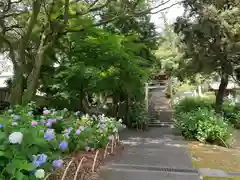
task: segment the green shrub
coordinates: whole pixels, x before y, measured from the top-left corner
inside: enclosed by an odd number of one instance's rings
[[[207,142],[224,146],[228,145],[230,140],[232,136],[232,128],[227,124],[223,118],[218,116],[212,111],[207,108],[197,108],[199,109],[188,111],[190,112],[183,112],[175,113],[174,117],[176,124],[176,125],[180,130],[181,131],[183,136],[187,139],[193,140],[197,140],[201,142]]]
[[[213,109],[214,105],[214,99],[210,98],[193,97],[188,97],[181,100],[176,104],[175,103],[174,108],[177,113],[184,112],[188,112],[195,111],[199,109],[206,108],[210,110]]]
[[[146,130],[148,127],[149,119],[148,112],[146,110],[144,103],[136,103],[129,107],[129,109],[130,109],[124,120],[126,121],[127,126],[131,128],[135,128],[141,130]]]
[[[237,103],[237,105],[225,104],[223,108],[223,111],[225,119],[233,125],[236,129],[240,129],[240,107]]]

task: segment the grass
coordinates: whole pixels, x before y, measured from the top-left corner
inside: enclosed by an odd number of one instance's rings
[[[229,149],[215,146],[205,145],[204,145],[200,143],[192,142],[194,143],[189,144],[189,150],[192,156],[199,160],[193,160],[193,163],[195,167],[200,168],[206,168],[219,169],[230,172],[239,172],[240,170],[240,151],[238,150]]]
[[[188,147],[189,151],[193,158],[193,163],[196,168],[206,168],[217,169],[222,170],[228,172],[240,172],[240,131],[236,132],[237,137],[236,138],[235,147],[231,149],[225,148],[222,147],[204,144],[197,142],[190,142]],[[206,178],[203,180],[216,180],[216,178]],[[227,180],[225,177],[225,179],[217,178],[219,180]],[[237,177],[238,180],[240,180],[240,177]],[[236,177],[235,179],[232,180],[236,180]]]
[[[240,180],[240,177],[224,178],[210,177],[206,177],[202,179],[205,180]]]

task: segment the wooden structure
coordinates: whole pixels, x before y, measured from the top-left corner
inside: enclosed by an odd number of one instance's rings
[[[158,81],[160,84],[161,85],[165,85],[167,80],[168,80],[168,77],[166,73],[162,71],[158,73],[157,73],[154,78],[154,80]]]

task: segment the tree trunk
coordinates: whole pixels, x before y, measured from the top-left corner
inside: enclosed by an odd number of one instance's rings
[[[25,69],[24,64],[26,64],[25,60],[25,50],[29,42],[30,37],[32,33],[34,27],[37,22],[37,19],[41,8],[42,0],[36,0],[32,2],[32,12],[27,26],[25,30],[25,33],[19,43],[18,51],[16,53],[17,56],[15,60],[15,54],[12,54],[12,58],[11,56],[14,66],[14,76],[11,89],[9,98],[11,105],[21,104],[22,102],[23,89],[24,79],[24,73]]]
[[[35,62],[35,65],[32,71],[28,77],[27,82],[27,87],[24,93],[22,98],[22,102],[25,104],[31,102],[35,96],[36,95],[36,91],[38,87],[39,83],[39,79],[41,67],[43,63],[44,59],[44,55],[45,51],[44,48],[42,51],[41,49],[37,55]]]
[[[229,75],[227,73],[223,72],[221,76],[221,81],[216,97],[215,105],[215,109],[216,113],[221,114],[222,110],[224,95],[224,93],[227,87],[228,83]]]
[[[197,88],[198,88],[197,93],[198,91],[198,96],[201,97],[203,96],[202,92],[202,88],[201,85],[198,85]]]
[[[23,74],[22,69],[18,68],[14,68],[14,74],[12,82],[12,86],[10,91],[9,100],[11,105],[17,105],[22,103],[23,86],[24,82],[24,78]]]

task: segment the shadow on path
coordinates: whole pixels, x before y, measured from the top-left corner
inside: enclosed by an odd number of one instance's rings
[[[186,149],[186,145],[182,139],[182,137],[177,135],[176,130],[169,128],[152,128],[146,132],[139,132],[128,130],[123,131],[120,135],[121,140],[126,146],[124,152],[120,155],[115,157],[104,166],[101,169],[101,180],[159,180],[199,180],[198,171],[193,168],[191,161]]]

